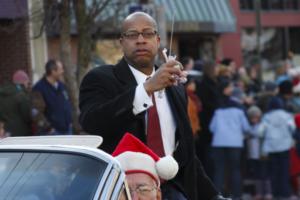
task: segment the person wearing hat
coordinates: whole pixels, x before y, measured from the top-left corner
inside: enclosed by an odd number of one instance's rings
[[[161,199],[161,181],[165,181],[174,178],[178,171],[178,164],[172,156],[168,156],[160,157],[156,154],[144,144],[140,140],[129,133],[126,133],[119,143],[115,150],[112,154],[120,163],[122,168],[126,174],[126,178],[130,189],[131,195],[133,200],[139,197],[148,197],[142,199]],[[166,199],[174,199],[169,197]]]
[[[21,70],[17,70],[12,77],[12,83],[6,84],[0,88],[0,116],[5,122],[6,131],[10,133],[12,137],[13,136],[27,136],[31,134],[31,129],[30,106],[30,100],[28,91],[30,80],[28,76],[25,71]]]
[[[264,83],[264,86],[262,92],[260,92],[257,96],[257,101],[256,103],[257,105],[262,111],[264,113],[268,111],[268,106],[269,102],[272,98],[278,94],[279,89],[276,83],[271,81],[268,81]]]
[[[183,85],[176,80],[186,78],[186,73],[181,70],[179,62],[171,59],[159,67],[155,65],[155,58],[158,54],[160,43],[156,21],[149,15],[142,12],[136,12],[126,17],[122,24],[121,29],[120,42],[124,56],[117,65],[106,65],[92,69],[83,79],[80,87],[79,106],[81,111],[79,120],[83,130],[91,134],[96,134],[102,136],[104,141],[101,147],[104,151],[111,153],[123,136],[125,132],[130,132],[143,142],[159,156],[169,155],[173,155],[176,160],[179,164],[179,172],[173,179],[162,183],[162,187],[167,189],[162,191],[163,196],[170,192],[175,194],[180,193],[186,196],[190,200],[206,199],[210,200],[215,198],[219,199],[218,192],[205,173],[201,164],[195,154],[192,131],[187,114],[187,100],[185,91]]]

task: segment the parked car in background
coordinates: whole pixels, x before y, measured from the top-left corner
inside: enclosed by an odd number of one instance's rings
[[[97,148],[102,142],[102,138],[98,136],[39,136],[37,137],[13,137],[0,140],[0,200],[126,200],[130,199],[130,195],[127,184],[125,180],[125,174],[121,169],[119,163],[111,156]]]

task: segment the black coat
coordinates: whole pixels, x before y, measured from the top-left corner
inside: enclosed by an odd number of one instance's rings
[[[218,107],[220,103],[220,93],[218,89],[218,85],[217,82],[208,77],[204,75],[202,80],[201,81],[197,86],[196,93],[199,98],[200,98],[202,105],[202,110],[200,114],[200,119],[201,127],[203,131],[205,134],[210,133],[209,129],[209,125],[214,113],[214,112]]]
[[[137,83],[125,60],[123,59],[116,65],[107,65],[96,68],[89,72],[83,80],[80,89],[80,107],[81,113],[80,118],[80,122],[84,130],[91,134],[102,135],[104,142],[101,148],[109,153],[113,151],[125,132],[130,132],[146,144],[145,125],[145,112],[141,113],[136,116],[133,113],[133,102]],[[171,181],[187,194],[189,200],[209,200],[218,193],[204,172],[202,166],[195,156],[192,133],[189,123],[186,110],[187,101],[184,88],[181,84],[180,86],[170,87],[166,89],[168,99],[177,124],[176,137],[175,135],[177,145],[174,156],[179,164],[179,171],[177,176]]]

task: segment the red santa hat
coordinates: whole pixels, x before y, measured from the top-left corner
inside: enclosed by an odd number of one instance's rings
[[[173,157],[169,155],[161,158],[158,156],[150,149],[137,138],[130,133],[126,133],[121,140],[112,155],[120,162],[122,168],[126,174],[137,173],[143,173],[148,175],[156,181],[159,186],[160,179],[167,180],[174,178],[178,171],[178,164]]]

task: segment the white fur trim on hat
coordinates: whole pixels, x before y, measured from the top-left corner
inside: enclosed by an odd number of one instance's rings
[[[155,162],[152,157],[146,154],[137,152],[133,152],[127,151],[115,157],[120,163],[122,168],[125,172],[127,171],[131,171],[135,170],[144,171],[151,174],[159,181],[159,176],[156,170],[156,167]]]
[[[161,178],[165,180],[169,180],[175,177],[178,171],[179,167],[178,168],[178,164],[176,161],[172,156],[168,155],[168,156],[163,157],[157,162],[156,163],[156,169],[159,176]]]

